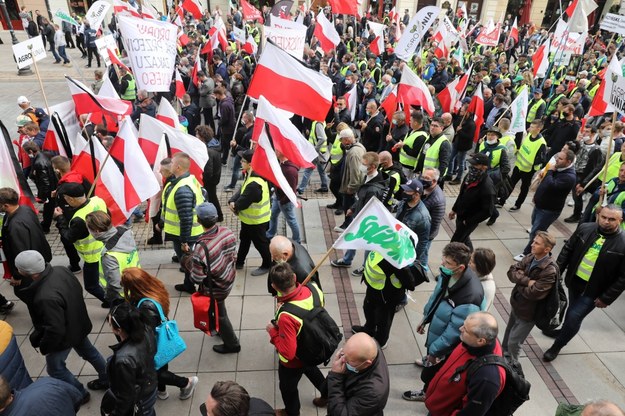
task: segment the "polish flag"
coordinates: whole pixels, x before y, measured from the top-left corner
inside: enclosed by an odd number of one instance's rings
[[[243,13],[245,20],[250,20],[254,21],[255,20],[264,25],[264,19],[262,13],[247,1],[245,0],[241,0],[241,5],[243,9]]]
[[[513,39],[517,44],[519,41],[519,32],[517,23],[517,19],[515,16],[515,19],[510,31],[509,38]]]
[[[455,79],[444,88],[437,96],[443,112],[455,112],[457,105],[465,91],[472,72],[472,67],[461,77]]]
[[[124,176],[116,164],[111,160],[107,160],[107,152],[99,140],[89,140],[84,146],[72,162],[72,169],[82,173],[85,178],[90,182],[95,184],[95,195],[104,200],[111,215],[113,225],[117,226],[125,223],[131,214],[133,207],[126,209],[126,200],[124,188],[121,184],[124,184]],[[98,180],[94,181],[97,175]]]
[[[330,4],[333,14],[345,14],[354,16],[358,16],[358,0],[328,0],[329,5]]]
[[[118,57],[116,53],[112,49],[107,47],[107,52],[111,63],[115,64],[129,72],[132,73],[131,69],[124,64]]]
[[[609,98],[606,92],[606,86],[608,77],[611,77],[612,73],[622,74],[621,64],[615,56],[613,56],[609,63],[609,65],[603,76],[599,87],[592,101],[588,114],[588,116],[596,116],[615,111],[614,107],[609,104]],[[609,88],[608,93],[613,88]]]
[[[178,27],[183,28],[185,19],[185,15],[184,11],[181,6],[178,6],[175,11],[175,16],[172,21],[172,23],[176,24]]]
[[[480,129],[484,122],[484,101],[482,91],[482,84],[480,83],[476,89],[468,108],[467,111],[473,113],[476,127],[475,132],[474,139],[474,143],[477,143],[478,139],[479,139]]]
[[[370,50],[373,54],[377,56],[381,55],[384,51],[384,26],[385,25],[373,22],[368,22],[370,30],[374,33],[375,37],[369,46],[370,46]]]
[[[67,83],[74,101],[77,114],[93,113],[100,112],[105,112],[115,116],[122,116],[129,115],[133,112],[133,107],[131,102],[123,100],[98,96],[94,94],[90,89],[80,82],[66,75]]]
[[[202,6],[199,0],[184,0],[181,4],[182,8],[193,15],[194,18],[199,20],[203,17]]]
[[[242,49],[246,51],[248,54],[252,55],[257,53],[258,49],[258,47],[252,36],[248,36],[246,43],[242,46]]]
[[[350,116],[352,121],[355,120],[358,103],[357,84],[354,84],[348,92],[343,95],[346,101],[347,107],[350,111]]]
[[[217,16],[215,19],[215,23],[213,27],[209,31],[210,34],[213,29],[216,29],[218,41],[221,46],[222,51],[225,51],[228,45],[228,39],[226,27],[221,17]]]
[[[200,53],[201,54],[207,55],[207,62],[212,62],[214,50],[218,48],[219,44],[219,36],[217,30],[214,26],[208,31],[209,38],[204,45]]]
[[[166,124],[177,129],[181,128],[179,121],[178,114],[176,111],[167,99],[161,99],[158,110],[156,115],[156,119],[161,121]]]
[[[550,41],[546,40],[536,51],[532,57],[533,69],[533,74],[536,78],[538,74],[545,75],[547,68],[548,70],[549,61],[548,57],[550,52]]]
[[[326,18],[326,17],[322,10],[317,16],[317,20],[314,31],[314,35],[319,41],[324,52],[328,53],[337,46],[340,42],[340,37],[333,24]]]
[[[118,132],[118,127],[117,116],[115,116],[105,112],[99,111],[90,114],[89,119],[93,124],[104,124],[109,132],[114,133]],[[98,97],[103,97],[120,100],[120,98],[109,77],[105,75],[104,77],[104,81],[98,93]]]
[[[145,1],[141,3],[141,13],[143,18],[156,19],[154,20],[158,19],[158,12],[149,2]]]
[[[113,7],[115,14],[128,15],[135,17],[140,18],[142,17],[139,11],[135,8],[129,3],[119,0],[113,0]]]
[[[256,123],[253,130],[252,138],[257,144],[251,164],[253,171],[273,184],[280,187],[294,205],[300,206],[295,193],[282,173],[275,151],[281,152],[287,159],[300,168],[313,167],[312,161],[319,156],[314,146],[306,140],[299,130],[276,108],[269,103],[262,95],[259,100]]]
[[[185,152],[191,157],[191,164],[190,171],[200,183],[203,183],[203,170],[208,160],[208,155],[206,146],[200,139],[176,129],[165,123],[143,113],[140,118],[139,139],[139,144],[149,164],[154,166],[157,156],[159,147],[163,139],[167,141],[172,155],[179,152]]]
[[[19,195],[19,204],[28,206],[36,213],[38,212],[34,206],[35,198],[33,194],[17,158],[9,133],[4,124],[0,120],[0,187],[9,187],[17,191]]]
[[[394,7],[389,11],[388,16],[388,17],[390,21],[394,21],[397,16],[398,18],[398,14],[396,12],[396,8]]]
[[[433,100],[428,88],[425,84],[408,66],[404,66],[401,79],[398,88],[397,99],[405,105],[403,106],[419,105],[431,116],[433,115],[435,110]]]
[[[392,91],[381,104],[381,108],[385,109],[385,113],[390,122],[392,119],[393,114],[397,111],[398,100],[397,97],[397,85],[395,85]],[[411,108],[408,105],[407,109]]]
[[[139,145],[137,136],[137,132],[130,118],[127,116],[122,122],[118,133],[110,149],[110,154],[122,163],[124,168],[123,172],[125,204],[124,206],[127,211],[131,211],[135,207],[144,201],[160,192],[160,184],[153,175],[152,170]],[[168,101],[164,99],[160,103]]]
[[[179,28],[177,36],[177,40],[180,46],[184,47],[185,46],[189,43],[190,39],[189,38],[184,32],[183,30]]]
[[[270,41],[268,41],[259,60],[247,92],[250,97],[257,99],[262,95],[271,103],[278,108],[294,113],[312,120],[324,120],[332,104],[332,81],[326,76],[312,69],[306,67],[299,61]],[[297,90],[297,94],[290,93]]]
[[[475,39],[475,43],[477,43],[481,45],[493,47],[498,45],[499,41],[500,33],[500,25],[499,23],[492,29],[485,27],[483,28]]]
[[[115,89],[109,77],[108,77],[106,73],[103,78],[104,78],[103,83],[98,93],[99,96],[104,97],[116,99],[120,99],[118,92]]]
[[[153,174],[158,183],[161,184],[161,191],[162,191],[163,178],[160,172],[160,164],[162,160],[168,157],[167,145],[165,140],[162,140],[159,146],[156,154],[156,158],[152,168]],[[149,214],[149,218],[153,218],[159,213],[161,205],[162,200],[161,196],[161,192],[160,192],[148,199],[148,204],[147,211]]]
[[[200,50],[198,48],[198,50],[193,67],[191,73],[191,80],[193,84],[197,87],[199,84],[198,76],[197,75],[201,70]]]
[[[179,72],[177,68],[175,70],[175,96],[181,101],[183,97],[186,92],[183,81]]]

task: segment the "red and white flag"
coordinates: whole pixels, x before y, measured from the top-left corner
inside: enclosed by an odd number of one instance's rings
[[[324,120],[332,104],[332,81],[326,76],[312,69],[306,67],[298,60],[268,40],[260,58],[253,76],[250,82],[247,94],[251,97],[257,99],[262,95],[271,103],[278,108],[294,113],[312,120]],[[297,90],[297,94],[291,93]]]
[[[216,30],[218,42],[221,45],[222,51],[225,51],[228,45],[228,40],[226,27],[221,16],[216,16],[214,26],[209,30],[209,34],[214,28]]]
[[[115,116],[120,116],[131,115],[133,108],[131,102],[123,100],[99,96],[97,96],[87,87],[79,81],[66,76],[67,83],[74,101],[77,114],[93,113],[100,112],[105,112]]]
[[[398,87],[397,100],[408,107],[411,105],[419,105],[431,116],[433,115],[435,110],[433,100],[428,88],[425,84],[408,66],[404,66],[401,79]]]
[[[385,25],[373,22],[368,22],[369,27],[371,31],[376,36],[369,46],[372,53],[377,56],[381,55],[384,51],[384,26]]]
[[[186,46],[189,42],[190,40],[188,36],[183,32],[185,31],[180,28],[178,30],[177,37],[177,41],[180,47],[182,47]]]
[[[500,33],[500,25],[499,23],[491,30],[487,27],[483,27],[478,35],[474,42],[484,46],[489,46],[493,47],[498,45],[499,41]]]
[[[391,122],[393,114],[396,112],[398,103],[397,94],[397,86],[396,84],[391,92],[381,104],[381,108],[383,108],[388,119],[390,123]],[[409,118],[410,114],[410,106],[407,106],[406,108]]]
[[[245,0],[241,0],[241,5],[243,9],[243,13],[245,20],[250,20],[254,21],[255,20],[264,25],[264,19],[262,13],[248,2]]]
[[[358,107],[358,101],[357,84],[354,84],[350,90],[343,95],[345,99],[347,107],[350,112],[351,121],[355,120],[357,107]]]
[[[181,101],[183,97],[186,92],[183,81],[179,72],[177,68],[175,70],[175,96]]]
[[[141,18],[141,15],[138,9],[134,8],[130,3],[119,0],[112,0],[113,7],[115,14],[128,15],[139,18]]]
[[[10,187],[19,193],[19,205],[28,205],[36,214],[37,211],[34,205],[35,199],[24,175],[22,168],[19,163],[13,147],[9,133],[3,123],[0,120],[0,187]]]
[[[217,30],[213,27],[208,32],[209,38],[201,49],[200,54],[208,56],[207,57],[206,61],[210,63],[213,61],[214,50],[218,48],[219,44]],[[212,35],[211,33],[212,30]]]
[[[314,146],[304,138],[300,131],[277,109],[262,96],[259,99],[257,116],[252,138],[258,145],[255,149],[254,155],[251,163],[253,171],[275,185],[280,187],[294,205],[299,206],[296,195],[283,174],[275,153],[276,150],[283,154],[287,159],[300,168],[313,167],[312,161],[319,156]]]
[[[388,17],[390,21],[394,21],[396,17],[398,17],[395,6],[389,11],[388,16]]]
[[[461,77],[455,79],[450,83],[444,89],[440,91],[437,97],[439,101],[443,112],[455,112],[457,105],[465,91],[471,76],[472,67]]]
[[[161,99],[158,110],[156,115],[156,119],[161,121],[174,128],[179,129],[182,127],[179,121],[178,114],[176,111],[167,99]]]
[[[314,31],[314,35],[319,41],[322,49],[327,53],[334,49],[340,42],[340,37],[336,29],[333,24],[329,21],[325,15],[322,10],[317,16],[316,23]]]
[[[124,64],[118,57],[116,53],[111,48],[107,47],[107,52],[111,63],[115,64],[122,68],[123,68],[127,71],[132,73],[131,69]]]
[[[124,194],[125,208],[128,212],[144,201],[160,192],[160,185],[154,176],[152,170],[139,145],[136,130],[130,118],[126,117],[122,122],[118,133],[110,149],[110,154],[122,163],[124,168],[123,176],[124,180]],[[168,100],[162,99],[161,103]]]
[[[482,84],[480,83],[476,89],[468,108],[467,111],[473,113],[476,127],[474,137],[474,143],[478,142],[481,127],[484,122],[484,101],[482,91]]]
[[[156,19],[154,20],[158,19],[158,11],[147,1],[143,2],[141,2],[141,13],[143,18]]]
[[[247,41],[246,42],[242,47],[242,49],[246,51],[247,53],[251,55],[256,54],[258,50],[258,46],[251,35],[248,35]]]
[[[78,171],[88,180],[92,183],[95,181],[95,190],[94,194],[104,200],[111,215],[112,222],[115,226],[123,224],[130,216],[132,209],[126,209],[124,186],[119,186],[124,183],[124,177],[120,170],[113,160],[108,160],[104,163],[107,158],[107,152],[99,140],[92,140],[87,142],[72,162],[72,169]],[[95,179],[99,171],[100,173],[96,182]]]
[[[208,155],[205,143],[196,137],[183,132],[143,113],[140,118],[139,139],[139,144],[150,165],[154,165],[157,157],[159,146],[164,138],[168,141],[171,151],[171,155],[180,152],[185,152],[190,156],[191,160],[190,172],[194,175],[199,182],[203,184],[203,170],[208,160]]]
[[[550,41],[548,38],[536,51],[532,57],[533,69],[533,74],[536,78],[539,74],[543,76],[545,75],[548,68],[549,62],[548,58],[550,51]]]
[[[612,88],[606,88],[608,82],[612,83],[611,77],[612,73],[622,75],[621,63],[617,60],[615,54],[610,61],[606,71],[604,73],[599,87],[593,98],[588,114],[588,116],[594,116],[603,115],[607,113],[615,111],[613,107],[609,102],[609,97],[606,93],[606,89],[608,89],[608,95]]]
[[[354,16],[358,16],[358,0],[328,0],[329,5],[330,4],[333,14],[345,14]]]
[[[193,67],[191,71],[191,82],[197,87],[199,84],[198,73],[201,72],[201,68],[200,51],[198,47],[198,50]]]
[[[69,100],[50,107],[50,122],[42,150],[56,151],[60,154],[71,158],[75,152],[83,147],[85,142],[84,138],[80,134],[82,129],[76,114],[74,102]]]
[[[194,18],[199,20],[203,17],[203,13],[202,6],[199,0],[184,0],[181,4],[182,8],[193,15]]]
[[[509,38],[513,39],[515,43],[518,43],[519,41],[519,32],[517,23],[517,19],[515,16],[515,19],[510,31]]]

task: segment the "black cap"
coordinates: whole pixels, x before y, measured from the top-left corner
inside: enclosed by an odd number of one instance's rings
[[[422,182],[416,179],[411,179],[413,180],[409,180],[406,184],[402,184],[401,187],[404,191],[415,192],[419,193],[421,196],[423,193],[424,188]]]
[[[470,164],[475,165],[479,165],[490,166],[490,163],[489,158],[486,154],[480,153],[475,153],[468,161]]]
[[[251,163],[253,155],[254,155],[254,151],[249,149],[244,151],[239,151],[237,154],[244,160],[249,163]]]
[[[82,183],[78,183],[72,182],[64,185],[62,189],[62,193],[70,197],[80,197],[85,196],[85,191],[83,186]]]

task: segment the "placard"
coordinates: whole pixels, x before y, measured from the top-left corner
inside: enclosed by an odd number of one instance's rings
[[[100,0],[96,0],[91,6],[85,16],[90,25],[90,27],[96,31],[98,31],[108,11],[111,6],[111,4],[106,1]]]
[[[279,47],[298,59],[302,59],[304,51],[306,32],[306,30],[277,28],[264,26],[264,40],[270,39]]]
[[[46,51],[40,35],[14,45],[12,45],[14,55],[19,69],[21,69],[33,64],[33,57],[37,62],[46,57]]]
[[[116,52],[117,54],[118,50],[117,44],[113,35],[110,34],[103,37],[97,38],[95,41],[98,52],[102,58],[104,62],[107,67],[111,65],[111,61],[107,49],[109,48]]]
[[[622,35],[625,35],[625,16],[615,14],[611,13],[607,13],[604,17],[600,24],[600,29]]]

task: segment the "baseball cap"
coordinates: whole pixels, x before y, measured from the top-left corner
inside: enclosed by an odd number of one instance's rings
[[[196,206],[196,214],[199,219],[206,220],[214,219],[218,218],[218,214],[216,208],[212,203],[208,202],[204,202]]]
[[[66,195],[70,197],[78,197],[85,196],[85,191],[83,186],[82,183],[69,182],[62,189],[64,195]]]
[[[17,104],[20,105],[18,104],[30,103],[30,102],[27,97],[23,96],[19,96],[17,99]]]
[[[45,261],[42,255],[38,251],[32,250],[26,250],[17,255],[15,259],[15,267],[20,271],[27,275],[32,275],[42,273],[45,269]]]
[[[253,150],[247,150],[243,151],[239,151],[238,154],[242,159],[249,163],[251,163],[254,152]]]
[[[415,192],[420,193],[418,194],[423,194],[423,185],[420,180],[415,179],[411,179],[413,180],[409,180],[406,184],[401,185],[401,187],[404,191]]]
[[[17,127],[22,127],[24,126],[31,121],[31,118],[25,115],[19,115],[16,120],[16,123]]]
[[[482,153],[476,153],[470,158],[469,158],[468,162],[473,165],[481,165],[490,166],[490,162],[488,156]]]

